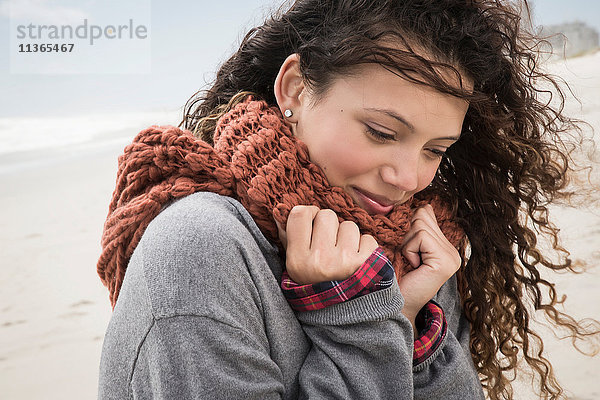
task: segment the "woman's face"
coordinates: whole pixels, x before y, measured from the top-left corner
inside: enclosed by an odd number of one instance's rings
[[[292,126],[294,134],[307,145],[311,161],[322,168],[331,185],[343,188],[356,203],[371,214],[387,214],[395,204],[400,204],[428,186],[433,180],[444,152],[459,139],[464,118],[469,104],[461,99],[440,93],[428,87],[412,83],[375,64],[366,64],[360,67],[359,73],[337,79],[325,96],[313,107],[311,92],[305,89],[299,96],[300,104],[294,112],[297,122]]]

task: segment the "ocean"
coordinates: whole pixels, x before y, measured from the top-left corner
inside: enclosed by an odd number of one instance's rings
[[[66,157],[84,157],[90,153],[121,149],[125,146],[142,130],[152,125],[178,125],[181,119],[181,113],[178,109],[173,111],[153,111],[80,115],[69,117],[14,117],[0,118],[0,174],[13,173],[25,169],[37,168],[46,164],[58,161]]]

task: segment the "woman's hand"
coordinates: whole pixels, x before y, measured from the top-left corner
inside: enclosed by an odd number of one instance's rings
[[[289,214],[285,230],[277,223],[280,238],[286,251],[286,268],[290,278],[298,284],[310,284],[334,280],[343,280],[352,276],[361,265],[378,247],[376,240],[370,235],[361,235],[358,227],[354,222],[348,221],[339,222],[336,213],[329,209],[320,209],[315,206],[295,206]]]
[[[416,210],[411,222],[411,226],[404,239],[402,253],[415,269],[402,277],[399,282],[400,290],[405,300],[403,313],[415,327],[415,318],[417,314],[426,303],[431,300],[440,288],[461,266],[461,258],[458,251],[447,239],[439,228],[433,209],[429,204]]]

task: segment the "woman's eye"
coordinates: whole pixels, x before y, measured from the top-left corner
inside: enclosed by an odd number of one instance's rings
[[[447,155],[446,154],[446,153],[447,152],[436,149],[429,149],[430,153],[432,153],[433,156],[437,158],[441,158]]]
[[[375,129],[368,125],[365,125],[367,130],[367,133],[374,138],[379,141],[382,142],[390,141],[395,139],[394,135],[387,134]]]

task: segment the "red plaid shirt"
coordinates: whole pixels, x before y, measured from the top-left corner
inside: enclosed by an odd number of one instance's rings
[[[331,281],[312,284],[300,285],[291,280],[288,274],[284,271],[281,284],[283,292],[291,307],[296,311],[302,312],[322,309],[326,307],[356,298],[378,290],[384,289],[392,285],[395,278],[393,266],[384,254],[383,249],[379,247],[371,255],[352,276],[342,281]],[[429,301],[419,313],[415,322],[419,330],[418,338],[414,342],[413,365],[422,363],[439,348],[446,334],[447,327],[443,311],[435,302]]]

